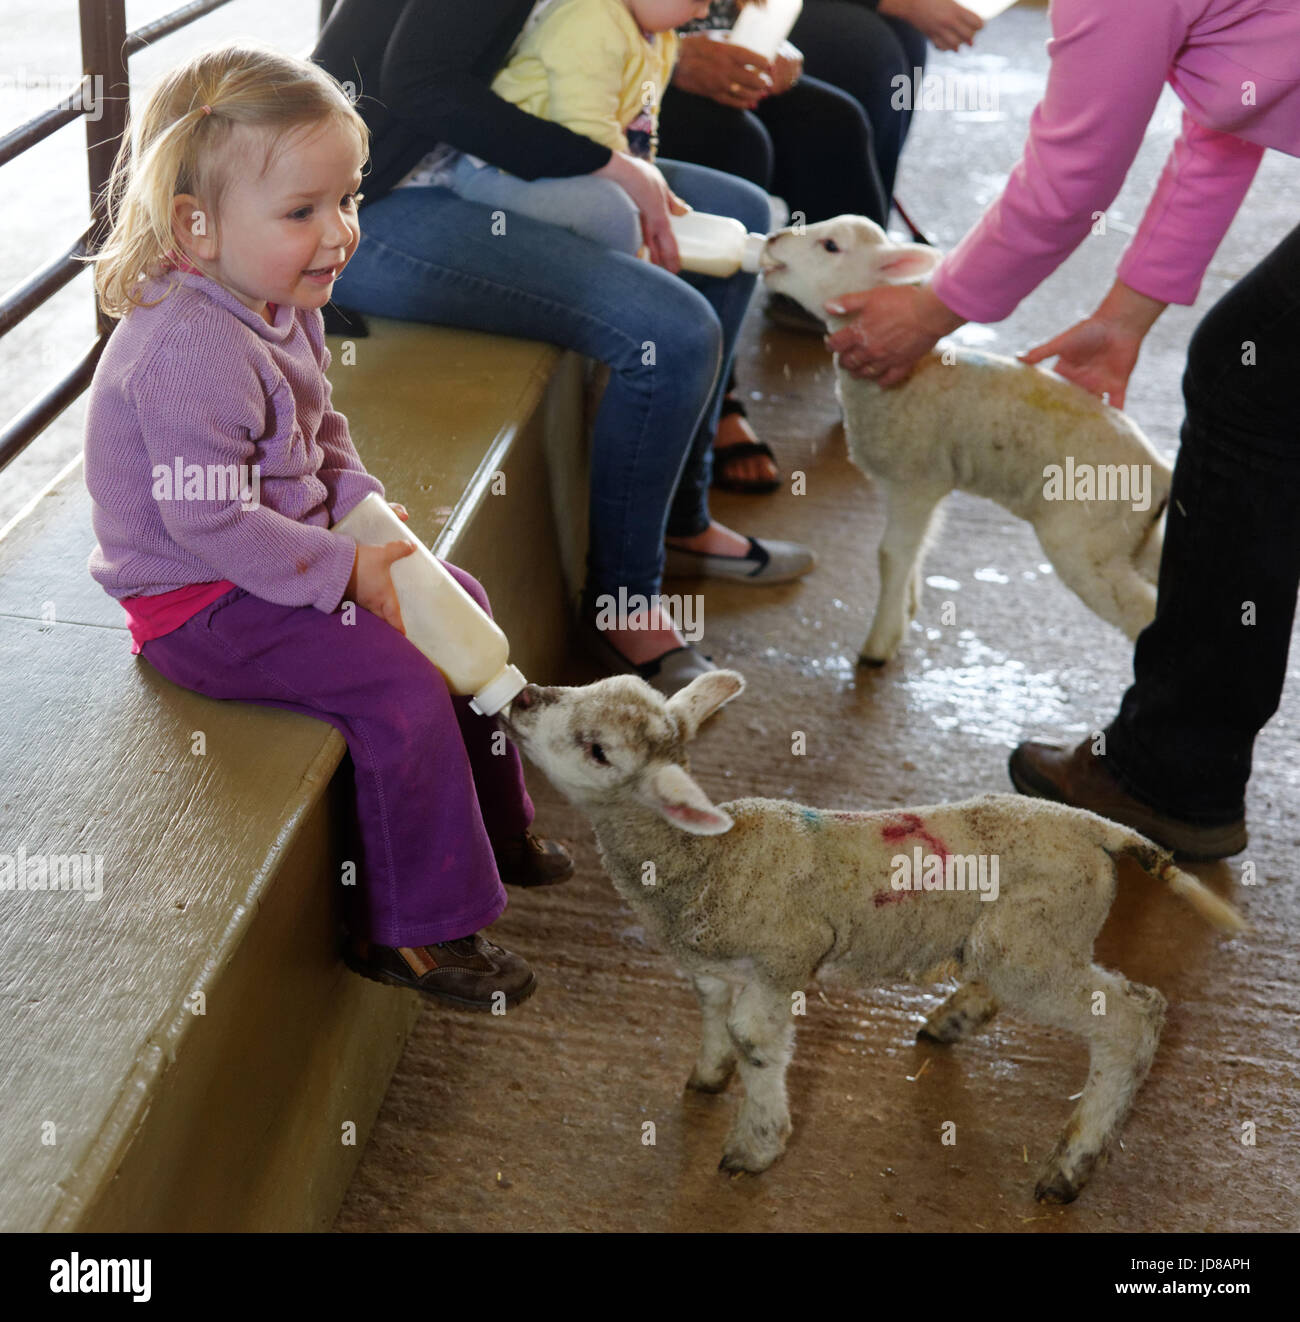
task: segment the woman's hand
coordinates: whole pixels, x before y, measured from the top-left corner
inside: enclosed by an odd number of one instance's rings
[[[626,153],[614,151],[608,164],[593,173],[612,179],[626,191],[640,211],[643,235],[653,263],[675,273],[680,270],[680,261],[676,242],[669,223],[669,215],[681,215],[691,211],[690,206],[672,192],[660,171],[652,164]]]
[[[680,40],[678,61],[671,79],[672,85],[683,91],[702,96],[734,109],[753,110],[765,96],[775,91],[772,66],[760,55],[728,41],[712,37],[705,33],[684,34]]]
[[[772,87],[770,95],[780,95],[794,86],[802,75],[804,63],[802,53],[788,41],[784,42],[771,66]]]
[[[381,618],[404,635],[405,631],[395,589],[392,582],[390,567],[393,562],[415,552],[416,548],[411,542],[395,541],[376,546],[358,544],[353,567],[344,595]]]
[[[918,360],[931,350],[939,338],[963,324],[964,320],[941,302],[928,285],[883,285],[863,292],[847,294],[825,305],[834,316],[858,312],[857,320],[828,336],[826,346],[839,355],[839,364],[855,377],[871,379],[886,387],[905,381]]]
[[[401,503],[389,502],[390,506],[400,519],[404,522],[409,521],[409,513]]]
[[[979,16],[952,0],[880,0],[878,13],[902,18],[921,31],[937,49],[949,51],[956,50],[963,44],[973,44],[973,35],[985,25]]]
[[[1117,409],[1124,408],[1128,380],[1135,366],[1144,336],[1167,305],[1144,295],[1117,280],[1095,313],[1042,345],[1018,356],[1024,363],[1035,364],[1052,357],[1058,357],[1055,373],[1104,399]]]

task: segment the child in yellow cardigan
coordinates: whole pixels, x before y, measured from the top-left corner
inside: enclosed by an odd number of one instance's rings
[[[507,62],[492,82],[494,92],[527,112],[561,124],[612,149],[653,160],[659,103],[675,64],[678,42],[674,28],[708,13],[709,0],[544,0],[535,8]],[[440,181],[467,200],[560,225],[606,246],[635,255],[642,246],[641,215],[628,193],[610,179],[588,175],[526,181],[463,153]]]

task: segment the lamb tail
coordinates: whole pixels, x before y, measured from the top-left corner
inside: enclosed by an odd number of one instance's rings
[[[1180,899],[1187,903],[1209,922],[1224,932],[1235,935],[1250,931],[1249,925],[1242,914],[1231,904],[1217,896],[1195,877],[1177,866],[1171,853],[1155,845],[1144,837],[1133,833],[1119,848],[1107,851],[1114,857],[1121,855],[1133,858],[1146,872],[1167,884]]]

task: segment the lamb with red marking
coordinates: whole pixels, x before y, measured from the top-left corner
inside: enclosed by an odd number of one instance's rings
[[[715,806],[689,772],[686,748],[703,722],[744,688],[740,674],[722,669],[702,675],[668,700],[635,676],[620,675],[578,688],[525,687],[501,719],[524,753],[591,819],[608,875],[652,936],[693,979],[703,1014],[702,1041],[689,1088],[719,1093],[738,1067],[746,1091],[720,1161],[726,1170],[762,1172],[784,1151],[791,1128],[785,1080],[793,1049],[797,998],[820,973],[835,970],[864,984],[957,974],[961,985],[926,1021],[919,1035],[937,1042],[955,1042],[987,1021],[1000,1004],[1085,1038],[1092,1063],[1081,1098],[1038,1182],[1038,1198],[1063,1203],[1075,1198],[1116,1134],[1151,1063],[1163,1020],[1165,997],[1093,962],[1093,944],[1116,892],[1116,860],[1128,855],[1226,932],[1242,931],[1242,917],[1141,835],[1088,812],[1038,799],[998,794],[897,812],[827,812],[776,799],[746,798]]]

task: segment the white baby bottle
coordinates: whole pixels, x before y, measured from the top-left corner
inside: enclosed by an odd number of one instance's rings
[[[492,716],[504,708],[528,682],[521,672],[508,662],[509,645],[505,634],[404,524],[379,493],[369,492],[332,530],[347,535],[360,544],[379,545],[399,540],[414,544],[416,552],[392,563],[390,569],[407,637],[440,670],[453,694],[472,695],[470,706],[481,715]]]
[[[670,224],[677,243],[681,264],[684,269],[711,276],[728,277],[740,269],[752,274],[758,271],[767,236],[747,232],[739,220],[704,212],[691,211],[683,215],[670,215]]]
[[[766,4],[748,4],[740,13],[730,31],[729,40],[736,45],[760,55],[769,61],[773,60],[795,25],[803,6],[802,0],[766,0]]]
[[[984,21],[999,15],[1012,6],[1017,0],[961,0],[962,6],[975,14]]]

